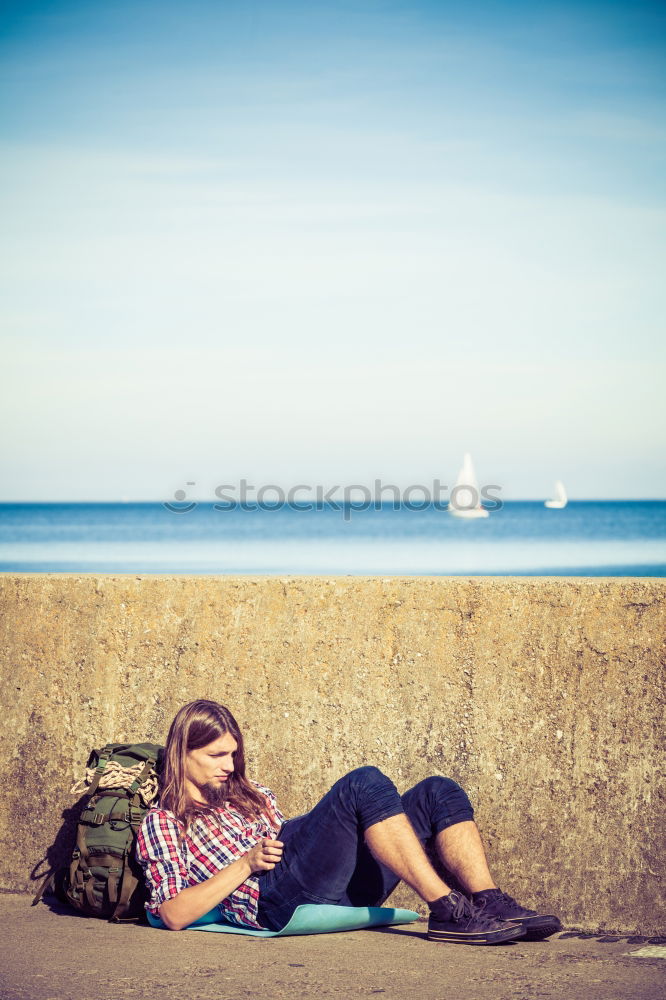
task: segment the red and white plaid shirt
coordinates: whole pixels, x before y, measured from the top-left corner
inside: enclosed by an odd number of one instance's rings
[[[197,816],[183,842],[179,844],[179,825],[172,812],[155,808],[146,813],[138,833],[136,855],[144,870],[151,897],[145,907],[156,916],[162,903],[178,894],[183,888],[203,882],[245,854],[263,837],[276,838],[284,818],[277,805],[275,794],[253,781],[253,785],[266,796],[267,804],[257,820],[251,821],[232,808],[220,807]],[[219,904],[221,917],[228,922],[258,929],[257,910],[259,895],[259,878],[251,876]]]

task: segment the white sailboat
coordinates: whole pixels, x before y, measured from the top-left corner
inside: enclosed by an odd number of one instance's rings
[[[485,518],[489,516],[489,512],[480,505],[480,493],[470,453],[465,453],[463,463],[455,485],[451,493],[451,499],[446,510],[454,516],[464,518]]]
[[[567,506],[568,498],[563,483],[558,480],[555,484],[555,498],[546,500],[543,505],[547,508],[556,509],[562,509]]]

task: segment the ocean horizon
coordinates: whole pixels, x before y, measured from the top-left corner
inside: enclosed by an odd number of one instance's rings
[[[285,575],[666,576],[666,500],[572,500],[561,510],[546,509],[542,501],[505,501],[485,519],[465,521],[431,505],[418,509],[386,502],[363,509],[335,502],[310,510],[293,506],[276,509],[223,509],[209,502],[172,503],[144,502],[0,503],[0,572],[234,575]]]

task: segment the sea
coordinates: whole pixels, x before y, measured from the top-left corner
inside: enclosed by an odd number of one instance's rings
[[[666,500],[570,501],[563,510],[546,509],[541,501],[506,501],[486,519],[460,520],[431,505],[420,510],[387,502],[361,510],[337,502],[309,509],[283,506],[277,509],[221,509],[213,503],[0,503],[0,571],[28,573],[232,574],[307,575],[395,575],[666,576]]]

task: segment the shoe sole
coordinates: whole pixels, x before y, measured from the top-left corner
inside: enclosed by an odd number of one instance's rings
[[[562,930],[561,922],[556,918],[532,925],[527,921],[510,921],[523,928],[525,932],[524,937],[525,940],[536,941],[545,939],[553,934]]]
[[[458,943],[478,945],[489,945],[498,944],[524,937],[526,929],[516,924],[495,931],[477,932],[468,933],[457,931],[449,931],[429,929],[427,935],[428,940],[440,943]]]

